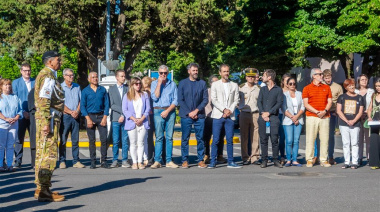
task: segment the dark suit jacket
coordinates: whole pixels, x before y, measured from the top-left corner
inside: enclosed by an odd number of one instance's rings
[[[122,106],[122,99],[120,96],[119,91],[116,83],[116,85],[110,87],[108,92],[109,94],[109,96],[111,112],[110,120],[113,122],[117,122],[121,115],[123,115]],[[128,90],[128,85],[127,87],[124,83],[123,94],[123,99]]]

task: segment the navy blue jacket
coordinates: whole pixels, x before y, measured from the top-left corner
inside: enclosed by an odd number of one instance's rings
[[[179,116],[182,118],[188,118],[188,114],[194,110],[199,109],[198,118],[205,118],[205,111],[204,109],[208,102],[208,92],[206,84],[206,82],[202,80],[196,80],[195,83],[189,80],[191,79],[187,78],[182,80],[181,80],[178,87],[178,102],[180,107],[179,112]]]

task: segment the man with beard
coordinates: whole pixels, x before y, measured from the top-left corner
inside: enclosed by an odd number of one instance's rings
[[[191,132],[192,126],[194,125],[195,134],[196,136],[197,142],[198,168],[205,168],[207,167],[203,160],[204,154],[204,144],[203,135],[205,120],[205,111],[204,109],[208,102],[208,93],[206,83],[205,81],[198,79],[198,72],[199,66],[195,63],[190,63],[187,67],[187,69],[190,77],[180,81],[178,89],[178,102],[180,107],[179,114],[181,118],[182,138],[181,148],[182,160],[182,168],[189,168],[189,163],[188,159],[189,151],[189,140]]]

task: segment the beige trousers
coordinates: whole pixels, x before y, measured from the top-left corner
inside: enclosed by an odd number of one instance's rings
[[[329,132],[330,123],[329,122],[329,118],[325,118],[321,119],[317,117],[310,116],[306,116],[306,151],[305,155],[306,161],[312,161],[314,154],[315,141],[318,134],[319,134],[320,144],[320,159],[321,163],[327,161],[328,154]]]
[[[250,160],[251,162],[252,163],[259,159],[260,155],[259,148],[259,137],[258,130],[259,128],[258,123],[259,113],[240,112],[239,123],[240,127],[241,145],[241,150],[242,160],[245,161]],[[248,154],[248,150],[249,140],[251,140],[251,155]]]

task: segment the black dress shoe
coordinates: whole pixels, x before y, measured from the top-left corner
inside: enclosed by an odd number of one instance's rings
[[[250,161],[246,160],[247,161],[243,161],[243,165],[249,165],[250,163]]]
[[[275,166],[279,168],[283,168],[283,167],[279,161],[277,160],[274,161],[274,166]]]
[[[91,162],[90,169],[95,169],[96,167],[96,163],[95,162]]]
[[[260,167],[262,168],[266,168],[267,167],[267,163],[269,163],[265,160],[261,163]]]
[[[102,162],[101,164],[101,168],[110,169],[110,167],[107,162]]]
[[[254,165],[261,165],[261,162],[259,160],[255,160],[257,161],[253,162]]]

